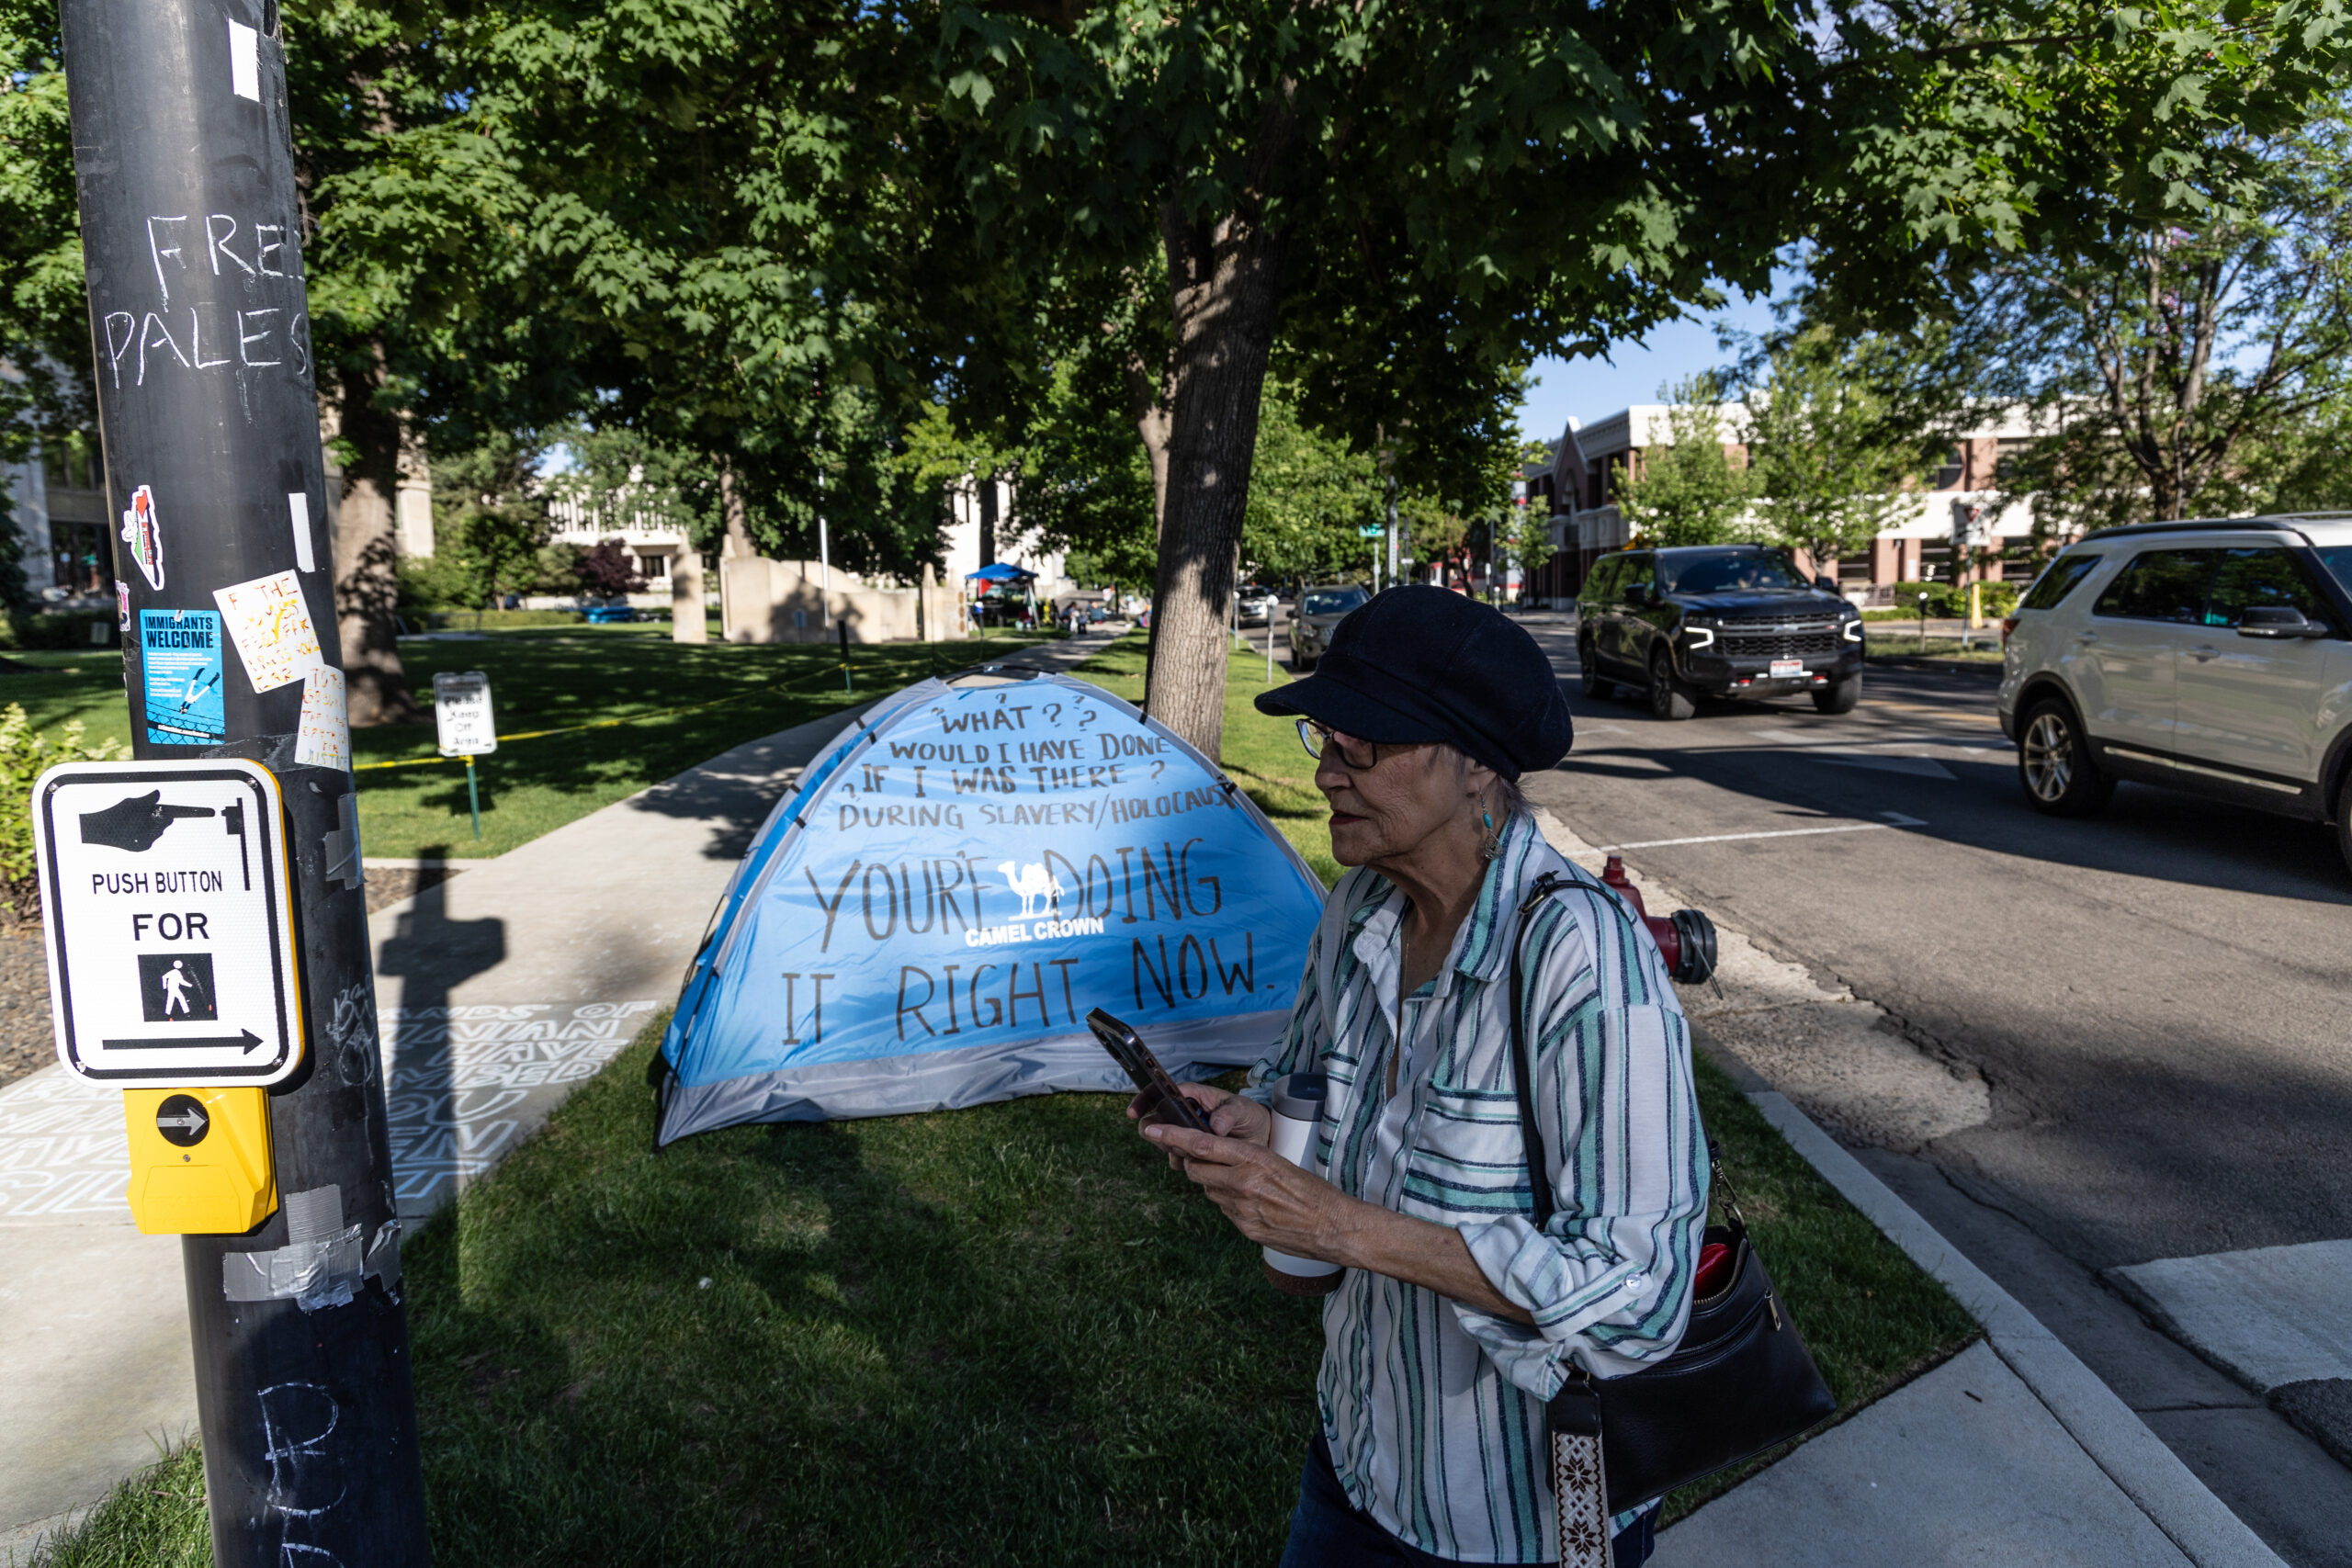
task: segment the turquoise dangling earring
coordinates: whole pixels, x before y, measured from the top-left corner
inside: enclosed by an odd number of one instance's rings
[[[1496,828],[1489,811],[1486,809],[1482,801],[1482,822],[1485,831],[1485,837],[1480,850],[1483,861],[1491,862],[1499,854],[1499,832]]]

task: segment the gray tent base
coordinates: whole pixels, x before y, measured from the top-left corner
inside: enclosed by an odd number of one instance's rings
[[[659,1111],[656,1147],[700,1132],[744,1122],[810,1122],[957,1109],[1011,1098],[1053,1092],[1131,1092],[1132,1084],[1090,1032],[1038,1040],[1017,1047],[984,1046],[851,1062],[804,1065],[692,1087],[678,1082],[660,1055],[655,1059]],[[1270,1055],[1289,1023],[1289,1010],[1278,1010],[1138,1029],[1159,1061],[1179,1081],[1198,1081]]]

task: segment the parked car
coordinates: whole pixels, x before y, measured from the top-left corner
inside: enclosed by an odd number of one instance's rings
[[[1761,546],[1702,546],[1626,551],[1600,558],[1579,592],[1577,646],[1585,694],[1607,697],[1621,682],[1646,692],[1653,715],[1662,719],[1688,719],[1701,695],[1758,697],[1807,694],[1821,713],[1852,712],[1860,698],[1865,642],[1860,615],[1825,579],[1808,582],[1782,552]]]
[[[1299,592],[1295,610],[1287,623],[1290,657],[1294,670],[1303,671],[1313,670],[1340,620],[1370,599],[1370,591],[1361,584],[1332,584],[1305,587]]]
[[[2019,783],[2035,809],[2056,816],[2082,816],[2105,803],[2120,779],[2161,784],[2308,820],[2335,823],[2346,866],[2352,866],[2352,513],[2143,525],[2095,532],[2056,557],[2003,625],[2006,658],[1998,706],[2004,732],[2018,744]]]
[[[1268,623],[1276,601],[1272,592],[1260,584],[1243,584],[1237,593],[1237,610],[1238,624],[1245,626],[1262,626]]]

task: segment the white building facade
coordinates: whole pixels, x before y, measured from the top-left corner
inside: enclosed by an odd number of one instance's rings
[[[1047,596],[1066,586],[1064,555],[1044,547],[1013,514],[1014,489],[1009,481],[994,477],[969,479],[948,492],[949,518],[941,534],[944,565],[940,581],[961,589],[969,574],[1001,560],[1036,573],[1038,592]],[[552,542],[589,547],[616,540],[630,553],[637,572],[648,581],[649,591],[667,594],[673,565],[690,546],[684,532],[652,513],[593,509],[571,497],[556,497],[551,500]],[[830,589],[881,587],[835,567],[830,570]],[[717,558],[705,555],[707,581],[716,584]],[[845,525],[836,518],[831,525],[836,538]]]
[[[1808,566],[1837,577],[1843,591],[1858,603],[1891,602],[1896,581],[2003,578],[2030,581],[2039,565],[2025,560],[1955,558],[1955,537],[1993,552],[2031,536],[2032,520],[2028,498],[2006,498],[1998,482],[2005,461],[2035,440],[2037,433],[2024,409],[1996,412],[1961,436],[1947,460],[1918,490],[1905,493],[1894,522],[1881,530],[1868,552]],[[1673,444],[1668,405],[1634,405],[1587,424],[1575,419],[1551,448],[1550,462],[1527,473],[1531,504],[1551,505],[1553,558],[1535,573],[1532,596],[1563,605],[1572,599],[1599,555],[1627,545],[1633,531],[1616,501],[1626,474],[1639,474],[1646,452]],[[1719,408],[1725,454],[1736,468],[1748,462],[1745,405],[1731,403]]]

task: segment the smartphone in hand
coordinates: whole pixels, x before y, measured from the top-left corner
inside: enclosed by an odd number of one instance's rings
[[[1180,1092],[1177,1085],[1131,1027],[1098,1007],[1091,1011],[1086,1021],[1099,1041],[1136,1084],[1139,1098],[1138,1111],[1142,1122],[1182,1127],[1205,1133],[1212,1132],[1207,1111]]]

